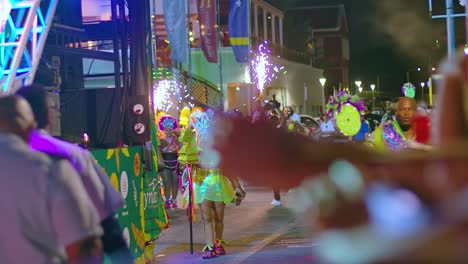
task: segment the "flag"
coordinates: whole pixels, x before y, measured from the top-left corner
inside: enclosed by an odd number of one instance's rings
[[[188,50],[189,46],[188,33],[188,29],[186,15],[186,0],[164,0],[163,3],[164,18],[166,27],[166,31],[171,49],[171,60],[183,63],[188,63]]]
[[[249,39],[248,10],[249,0],[230,0],[229,22],[229,26],[230,42],[234,52],[236,59],[240,63],[247,63],[249,60]]]
[[[216,23],[217,0],[197,0],[198,12],[199,17],[200,29],[201,48],[208,62],[214,63],[218,63],[218,43]]]

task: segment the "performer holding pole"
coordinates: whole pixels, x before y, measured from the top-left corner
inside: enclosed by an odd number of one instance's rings
[[[236,179],[231,179],[223,175],[219,169],[210,165],[210,159],[204,159],[208,161],[198,167],[194,162],[192,179],[188,173],[189,189],[189,206],[190,214],[193,214],[193,204],[199,205],[204,224],[206,245],[203,249],[203,253],[202,258],[207,259],[226,254],[224,247],[226,243],[223,239],[224,223],[224,213],[225,205],[231,203],[236,196],[243,198],[245,193]],[[210,123],[214,117],[214,112],[205,113],[201,110],[197,109],[192,113],[191,120],[191,124],[196,130],[198,134],[199,146],[203,148],[206,137],[205,137],[207,130],[211,127]],[[179,140],[185,144],[182,148],[179,162],[189,164],[189,162],[181,159],[194,154],[194,150],[200,150],[200,155],[204,155],[203,150],[197,148],[195,137],[191,129],[185,129]],[[191,193],[192,186],[193,182],[193,197]],[[241,202],[236,200],[236,204]],[[196,160],[194,156],[192,160]]]

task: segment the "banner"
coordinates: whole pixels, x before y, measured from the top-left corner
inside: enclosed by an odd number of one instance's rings
[[[171,60],[183,63],[188,63],[188,49],[189,47],[188,32],[186,10],[186,0],[164,0],[163,5],[164,17],[169,44],[171,48]]]
[[[229,22],[229,26],[230,42],[237,62],[242,63],[247,63],[249,60],[249,27],[248,10],[249,0],[230,0]]]
[[[92,152],[97,161],[109,175],[111,183],[122,196],[125,202],[124,206],[117,212],[117,218],[122,229],[124,237],[137,264],[145,264],[148,259],[144,255],[147,246],[147,242],[153,240],[158,237],[162,230],[167,227],[168,222],[167,215],[163,206],[161,195],[159,188],[156,188],[157,172],[151,175],[144,171],[142,147],[137,145],[136,147],[98,150]],[[110,263],[107,258],[105,263]]]
[[[213,63],[218,63],[218,37],[217,39],[218,31],[216,25],[216,20],[217,0],[197,0],[200,29],[201,48],[208,62]]]
[[[158,174],[158,159],[157,150],[160,143],[157,134],[158,130],[153,111],[150,112],[151,136],[151,156],[152,170],[145,171],[144,178],[144,211],[145,225],[146,241],[152,241],[158,238],[158,237],[163,230],[168,227],[169,221],[160,190],[161,183]]]

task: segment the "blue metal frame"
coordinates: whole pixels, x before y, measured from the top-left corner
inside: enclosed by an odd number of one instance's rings
[[[43,3],[47,2],[48,4],[46,16],[44,16],[40,6],[41,0],[0,0],[1,1],[8,1],[11,5],[11,10],[5,28],[0,34],[0,94],[9,94],[14,92],[16,88],[24,84],[31,84],[36,73],[48,33],[50,29],[54,14],[57,6],[58,0],[52,0],[42,1]]]

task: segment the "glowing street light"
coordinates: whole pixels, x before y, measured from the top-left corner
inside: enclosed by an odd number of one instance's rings
[[[357,81],[355,81],[355,83],[358,88],[361,87],[362,82],[359,80]]]
[[[320,78],[319,81],[323,88],[323,86],[324,86],[326,82],[326,78]]]
[[[372,91],[374,91],[376,87],[376,85],[375,84],[371,84],[370,87]]]
[[[357,88],[359,89],[359,93],[362,93],[363,89],[362,87]]]
[[[326,78],[320,78],[319,81],[322,87],[322,106],[324,110],[325,108],[325,88]]]

